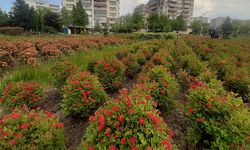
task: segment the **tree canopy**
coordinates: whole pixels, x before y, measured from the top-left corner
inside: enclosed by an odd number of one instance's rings
[[[223,35],[224,38],[228,38],[233,32],[233,26],[231,20],[230,16],[229,18],[228,16],[222,25],[221,28]]]
[[[78,26],[82,26],[86,27],[84,26],[88,25],[89,21],[88,19],[88,15],[84,9],[82,3],[82,1],[78,1],[74,7],[73,6],[72,15],[72,21],[73,25]]]

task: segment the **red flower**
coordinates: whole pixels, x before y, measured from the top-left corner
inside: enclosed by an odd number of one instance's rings
[[[203,117],[199,119],[199,122],[203,123],[205,120],[205,118]]]
[[[23,135],[21,133],[17,133],[16,136],[17,139],[21,139]]]
[[[58,124],[52,124],[51,126],[55,128],[64,128],[64,124],[60,123],[56,123]]]
[[[133,144],[136,142],[136,138],[135,137],[131,137],[130,139],[130,143]]]
[[[120,115],[119,114],[118,119],[121,123],[122,122],[124,121],[124,117]]]
[[[88,92],[87,90],[87,95],[91,95],[92,93],[93,92],[89,90]]]
[[[104,125],[105,119],[103,115],[100,115],[99,118],[98,122],[99,120],[99,124],[100,124]]]
[[[10,145],[14,145],[15,144],[15,140],[13,139],[9,141],[9,143]]]
[[[129,111],[130,114],[133,114],[134,112],[133,108],[132,110],[131,108]]]
[[[131,150],[139,150],[139,148],[135,146],[133,146]]]
[[[221,99],[220,97],[220,101],[224,102],[228,99],[226,97],[222,97]]]
[[[153,148],[149,147],[148,146],[147,150],[153,150]]]
[[[89,121],[92,122],[95,120],[95,115],[94,117],[93,115],[89,117]]]
[[[145,124],[145,120],[142,118],[140,118],[139,121],[140,124],[143,125]]]
[[[132,107],[132,102],[129,100],[127,100],[125,101],[128,106],[131,107]]]
[[[74,80],[73,83],[73,85],[78,85],[79,84],[79,80]]]
[[[207,106],[208,109],[211,109],[212,107],[211,103],[210,105],[209,103]]]
[[[116,146],[114,145],[110,145],[110,150],[116,150]]]
[[[122,138],[121,141],[122,144],[125,144],[126,143],[126,139],[124,138]]]
[[[29,123],[25,123],[21,125],[20,128],[25,129],[29,127],[31,125]]]
[[[188,112],[191,113],[193,113],[195,111],[191,108],[189,108]]]
[[[52,118],[53,114],[50,112],[46,112],[47,116],[50,118]]]
[[[113,107],[112,108],[113,111],[118,111],[119,109],[119,108],[115,106]]]
[[[148,100],[152,97],[150,95],[146,95],[146,100]]]
[[[3,135],[5,137],[9,135],[9,133],[8,132],[4,132]]]
[[[128,92],[127,89],[123,89],[122,91],[121,89],[121,94],[124,96],[126,96]]]
[[[171,143],[167,140],[165,141],[161,141],[161,143],[164,147],[164,144],[166,146],[166,150],[171,150]]]
[[[21,115],[17,113],[13,113],[11,116],[13,120],[14,119],[20,118]]]
[[[4,98],[0,98],[0,102],[4,102]]]
[[[165,90],[163,88],[161,92],[163,96],[164,93],[165,95]]]
[[[174,134],[169,128],[168,130],[167,130],[169,135],[169,139],[172,139]]]
[[[110,116],[111,115],[111,111],[108,110],[104,113],[108,116]]]
[[[104,128],[104,124],[100,124],[98,127],[99,132],[100,131]]]
[[[88,150],[94,150],[94,147],[92,146],[90,146],[89,145]]]

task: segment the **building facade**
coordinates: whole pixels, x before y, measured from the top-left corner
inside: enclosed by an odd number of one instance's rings
[[[193,17],[194,1],[195,0],[150,0],[148,3],[148,12],[149,14],[154,13],[159,13],[163,14],[167,16],[171,19],[175,19],[179,16],[182,15],[185,19],[187,22],[189,26],[191,22]]]
[[[210,22],[210,27],[215,28],[220,28],[222,24],[223,24],[226,19],[226,17],[216,17],[218,18],[211,19]]]
[[[209,19],[208,17],[204,17],[200,16],[201,17],[195,17],[194,16],[193,21],[200,21],[205,24],[207,24]]]
[[[57,5],[46,2],[48,1],[42,0],[25,0],[25,1],[29,6],[34,8],[35,10],[45,8],[50,10],[54,12],[59,12],[60,10],[60,5]]]
[[[138,5],[134,10],[134,13],[138,13],[142,15],[144,19],[144,22],[146,22],[147,17],[148,19],[148,13],[149,15],[148,10],[148,5],[146,4],[142,4]]]
[[[110,26],[113,24],[115,24],[119,17],[120,7],[120,1],[118,0],[81,0],[84,8],[87,14],[88,14],[89,22],[88,28],[94,28],[95,24],[98,23],[103,27],[106,26]],[[63,0],[63,6],[68,10],[72,10],[74,5],[80,0]]]

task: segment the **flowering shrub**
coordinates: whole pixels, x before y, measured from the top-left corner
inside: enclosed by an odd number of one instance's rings
[[[128,95],[126,89],[121,91],[122,96],[115,101],[110,101],[103,107],[98,110],[94,115],[89,118],[90,123],[86,133],[85,137],[82,142],[79,149],[130,149],[134,150],[145,149],[157,149],[161,150],[165,149],[170,150],[175,148],[174,144],[172,144],[172,140],[173,132],[169,130],[167,126],[163,121],[163,120],[152,107],[150,101],[151,97],[142,93],[135,93],[132,95]]]
[[[38,106],[42,99],[42,94],[43,90],[40,84],[36,82],[16,82],[14,83],[9,83],[3,90],[2,95],[0,95],[0,104],[2,107],[6,112],[10,112],[15,108],[21,108],[24,104],[28,106],[30,108],[34,108]]]
[[[73,74],[79,70],[78,67],[73,65],[73,64],[65,62],[59,62],[61,63],[56,63],[52,69],[52,76],[53,80],[52,81],[55,87],[60,88],[64,85],[65,85],[65,83],[68,77],[72,74]]]
[[[58,119],[53,116],[52,113],[48,112],[39,111],[39,112],[32,110],[30,112],[24,104],[22,110],[15,110],[11,113],[4,116],[0,119],[0,140],[1,138],[0,145],[1,149],[64,149],[64,135],[63,131],[64,125],[58,122]]]
[[[64,97],[62,103],[62,107],[65,115],[73,115],[86,116],[90,114],[94,111],[103,103],[107,100],[108,100],[108,97],[103,89],[100,84],[97,78],[89,73],[90,72],[79,72],[74,75],[70,76],[66,83],[67,83],[65,87],[64,93]]]
[[[175,99],[179,89],[178,87],[178,83],[176,82],[174,77],[168,72],[167,71],[164,67],[160,66],[158,67],[156,67],[150,71],[149,71],[148,75],[149,77],[149,81],[152,85],[151,86],[151,91],[150,93],[151,95],[158,104],[161,108],[162,107],[166,108],[167,111],[173,110],[175,103]]]
[[[207,69],[207,64],[200,61],[195,54],[190,54],[182,56],[181,55],[180,61],[182,68],[186,70],[189,74],[193,76],[197,76],[205,70],[206,67]]]
[[[99,60],[93,65],[94,67],[94,73],[98,76],[99,80],[102,84],[105,90],[109,91],[113,91],[118,89],[120,88],[125,76],[125,71],[126,69],[124,65],[121,61],[114,59],[112,60]]]
[[[189,132],[189,137],[191,141],[194,145],[198,143],[203,143],[205,147],[213,149],[237,149],[242,146],[248,146],[247,142],[249,139],[248,135],[250,130],[250,124],[249,111],[243,107],[241,98],[235,98],[234,94],[229,94],[225,96],[218,95],[216,89],[212,89],[208,88],[205,84],[199,81],[191,84],[190,90],[188,96],[188,102],[186,106],[186,116],[191,126]],[[233,148],[229,145],[234,146]]]
[[[140,64],[137,61],[136,55],[132,54],[131,54],[126,57],[121,59],[121,61],[125,64],[126,68],[125,74],[128,78],[132,78],[137,74],[140,72],[141,68]]]

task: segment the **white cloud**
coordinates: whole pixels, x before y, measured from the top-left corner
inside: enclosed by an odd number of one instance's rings
[[[213,11],[215,4],[216,3],[214,3],[210,0],[195,0],[194,5],[194,16],[199,16],[206,15]]]

